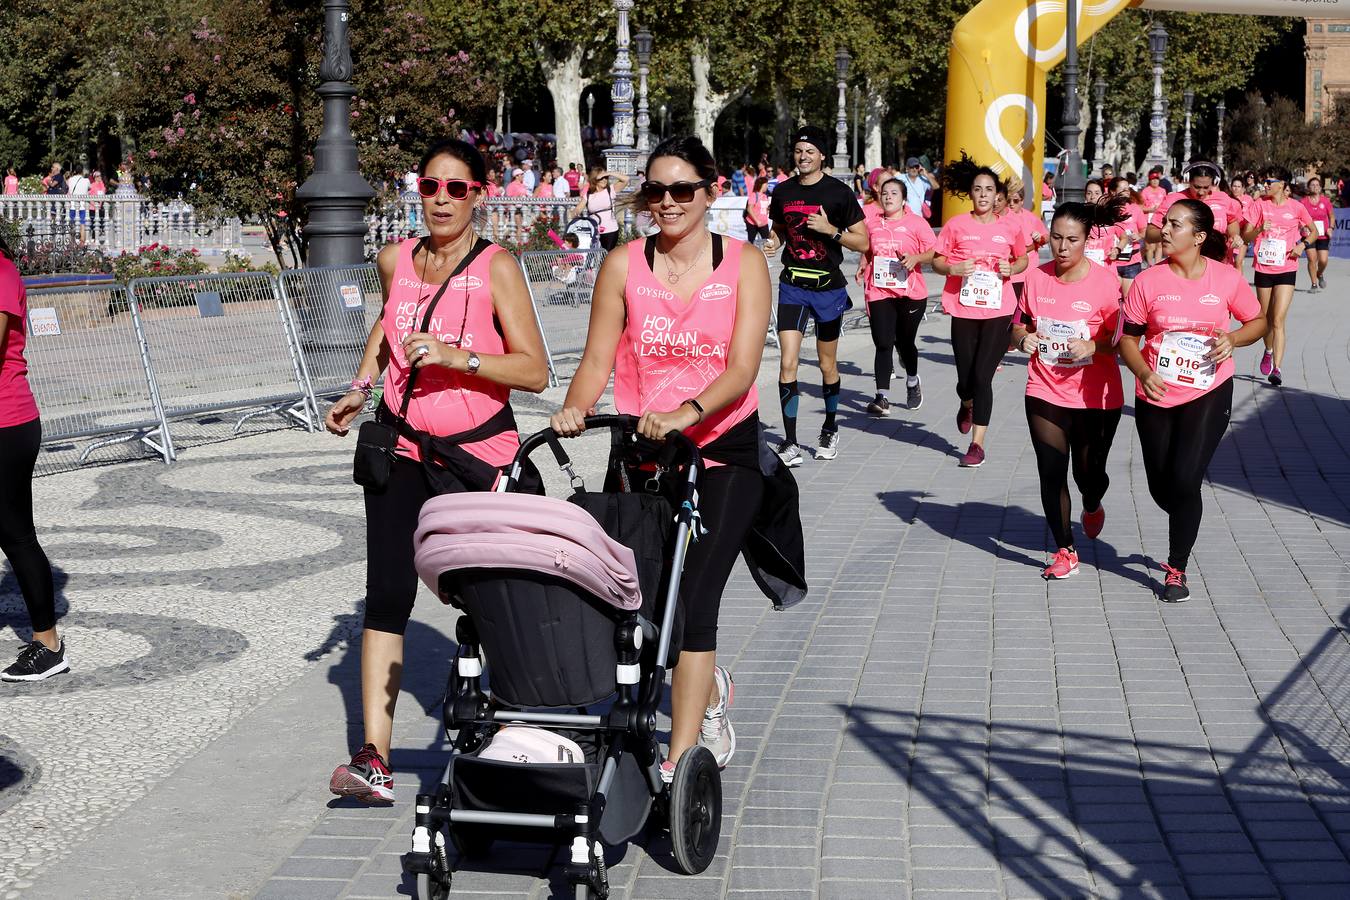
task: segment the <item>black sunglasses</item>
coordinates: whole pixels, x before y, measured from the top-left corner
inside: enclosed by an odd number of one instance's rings
[[[711,183],[708,178],[695,182],[680,181],[669,185],[654,181],[646,181],[639,189],[640,196],[644,202],[650,205],[662,202],[668,192],[675,203],[688,203],[693,200],[698,190],[707,188]]]

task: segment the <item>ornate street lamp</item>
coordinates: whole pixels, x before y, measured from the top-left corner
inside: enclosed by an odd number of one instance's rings
[[[851,60],[851,56],[847,50],[841,47],[836,54],[836,68],[838,95],[836,126],[836,145],[833,162],[833,173],[835,177],[846,181],[850,179],[847,137],[847,81]]]
[[[1168,37],[1167,31],[1160,21],[1155,21],[1148,36],[1153,72],[1153,99],[1150,117],[1150,146],[1146,167],[1162,166],[1166,175],[1168,160],[1164,145],[1164,114],[1162,85],[1163,65]]]
[[[358,168],[357,147],[350,129],[350,107],[355,91],[350,82],[353,69],[348,37],[350,14],[348,0],[324,0],[325,17],[322,60],[319,72],[321,83],[317,89],[323,104],[323,128],[314,148],[314,172],[297,191],[297,199],[304,203],[308,214],[304,232],[307,243],[306,265],[315,266],[360,264],[365,260],[364,242],[367,228],[363,212],[376,191],[362,178]]]
[[[668,136],[668,104],[662,103],[659,108],[661,120],[661,131],[660,129],[661,138],[664,139]]]
[[[1216,108],[1218,129],[1216,151],[1216,162],[1221,169],[1224,164],[1224,124],[1226,112],[1226,102],[1221,98]]]
[[[587,116],[587,128],[593,128],[593,111],[595,103],[595,95],[592,93],[588,93],[586,99],[588,111]]]
[[[638,152],[635,146],[634,95],[630,54],[630,34],[628,16],[634,5],[634,0],[611,0],[617,17],[616,32],[616,54],[611,73],[611,95],[614,119],[610,145],[605,152],[606,168],[616,173],[630,176],[635,174]],[[630,180],[627,190],[634,190],[637,186]]]
[[[1086,183],[1082,165],[1080,143],[1082,130],[1080,125],[1078,91],[1078,65],[1077,34],[1078,0],[1068,0],[1066,11],[1066,55],[1063,69],[1065,97],[1062,121],[1062,145],[1065,149],[1065,171],[1060,182],[1060,194],[1065,202],[1083,202]]]
[[[1104,163],[1104,100],[1107,87],[1105,80],[1099,76],[1093,85],[1095,104],[1096,132],[1094,150],[1094,163],[1093,168],[1099,173]]]
[[[1191,160],[1192,138],[1192,116],[1194,97],[1194,90],[1186,89],[1183,94],[1184,126],[1183,155],[1185,165],[1189,166]]]
[[[634,38],[638,67],[639,84],[637,113],[636,115],[638,164],[645,172],[647,158],[652,146],[650,127],[651,123],[648,104],[648,78],[653,42],[653,36],[648,27],[644,26],[637,31]]]

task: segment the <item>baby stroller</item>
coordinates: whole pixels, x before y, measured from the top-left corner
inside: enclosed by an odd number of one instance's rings
[[[675,861],[683,872],[696,875],[710,865],[719,839],[722,809],[721,776],[711,751],[698,745],[682,754],[669,787],[661,780],[657,718],[672,641],[682,630],[678,596],[687,545],[698,538],[698,449],[676,432],[654,451],[655,468],[644,492],[630,492],[626,474],[615,492],[587,492],[554,432],[547,430],[524,439],[509,473],[494,492],[433,497],[423,508],[416,537],[415,567],[424,583],[463,614],[457,623],[458,650],[442,712],[447,738],[453,733],[451,756],[435,792],[417,796],[412,848],[404,867],[416,875],[420,899],[449,897],[452,874],[446,848],[447,835],[461,857],[485,856],[495,839],[571,846],[565,875],[578,900],[609,895],[602,845],[624,845],[649,825],[668,824]],[[514,492],[529,455],[547,442],[574,491],[569,501]],[[587,429],[608,429],[618,455],[635,459],[637,418],[611,415],[586,418]]]

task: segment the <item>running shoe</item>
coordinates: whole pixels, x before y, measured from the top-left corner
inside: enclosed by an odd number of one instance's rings
[[[1318,284],[1314,281],[1310,286],[1308,290],[1309,293],[1318,293],[1320,289]]]
[[[1162,567],[1166,574],[1161,597],[1162,602],[1173,603],[1184,602],[1190,598],[1190,592],[1186,584],[1186,574],[1184,570],[1174,568],[1164,563]]]
[[[1278,367],[1274,367],[1268,376],[1269,383],[1275,386],[1282,386],[1282,375],[1281,371]]]
[[[65,655],[63,640],[56,651],[52,651],[39,641],[35,640],[22,647],[15,662],[0,673],[0,680],[8,682],[36,682],[70,670]]]
[[[659,770],[660,776],[664,785],[669,785],[673,782],[676,764],[668,759],[661,763]]]
[[[1075,551],[1069,548],[1060,548],[1053,558],[1050,565],[1043,570],[1042,577],[1047,580],[1055,580],[1067,578],[1079,571],[1079,559]]]
[[[959,407],[956,419],[957,428],[961,434],[965,434],[969,433],[973,425],[973,408],[962,403]]]
[[[917,410],[922,406],[923,398],[921,383],[916,381],[912,386],[907,386],[907,408],[912,411]]]
[[[778,447],[776,452],[782,462],[785,466],[790,468],[802,465],[804,458],[798,446],[795,444],[783,442]]]
[[[830,431],[822,429],[818,443],[814,453],[815,460],[832,460],[838,456],[839,440],[839,435],[837,431]]]
[[[1104,506],[1099,506],[1097,510],[1091,512],[1084,510],[1081,516],[1081,522],[1085,535],[1089,538],[1096,538],[1101,532],[1104,525],[1105,515]]]
[[[334,771],[330,779],[330,790],[335,795],[354,798],[363,803],[393,803],[395,799],[392,775],[386,763],[373,744],[366,744],[355,755],[349,763],[340,765]]]
[[[720,768],[725,768],[734,753],[736,746],[735,732],[726,714],[734,698],[734,682],[729,672],[723,666],[714,666],[714,680],[719,690],[720,701],[713,707],[707,708],[700,728],[699,743],[709,749],[713,754]]]
[[[889,400],[878,393],[875,398],[866,406],[866,411],[869,416],[879,418],[889,416],[890,406]]]
[[[985,452],[980,444],[972,442],[967,451],[961,458],[958,466],[963,467],[973,468],[981,466],[985,460]]]
[[[1271,374],[1273,366],[1273,354],[1269,351],[1265,351],[1262,356],[1260,366],[1260,372],[1263,376],[1267,376]]]
[[[1318,282],[1318,286],[1319,290],[1326,290],[1326,282],[1325,277],[1319,277]]]

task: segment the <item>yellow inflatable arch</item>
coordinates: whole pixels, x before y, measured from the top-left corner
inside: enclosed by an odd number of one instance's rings
[[[944,158],[957,159],[962,150],[1004,175],[1017,174],[1030,186],[1040,184],[1044,150],[1046,73],[1064,59],[1066,48],[1066,0],[983,0],[960,21],[953,32],[949,66]],[[1350,0],[1142,0],[1079,0],[1077,34],[1080,46],[1121,11],[1133,4],[1148,9],[1200,13],[1226,13],[1350,19]],[[969,209],[969,203],[949,196],[943,203],[944,220]],[[1039,203],[1039,191],[1029,190],[1027,200]]]

